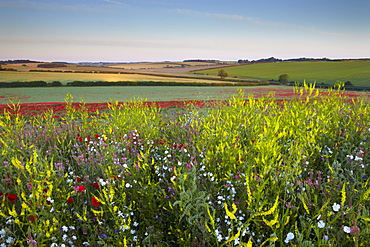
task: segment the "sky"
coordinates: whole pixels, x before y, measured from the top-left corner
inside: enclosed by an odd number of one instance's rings
[[[370,0],[364,0],[197,0],[16,0],[6,1],[0,0],[0,60],[27,59],[41,61],[88,62],[100,62],[179,61],[190,59],[213,59],[225,61],[235,61],[239,59],[253,60],[271,57],[285,59],[302,57],[317,58],[370,58]]]

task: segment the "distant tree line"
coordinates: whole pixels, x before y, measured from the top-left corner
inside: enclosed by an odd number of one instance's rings
[[[300,58],[286,59],[284,60],[272,57],[268,58],[267,58],[256,60],[240,59],[238,61],[239,64],[256,63],[276,62],[287,61],[295,62],[304,61],[338,61],[338,62],[342,61],[346,61],[357,60],[366,61],[370,60],[369,58],[357,59],[330,59],[325,57],[323,58],[308,58],[304,57]]]
[[[213,63],[220,62],[220,60],[216,60],[200,59],[188,59],[190,60],[185,60],[182,62],[200,62]]]
[[[38,64],[37,67],[40,68],[54,68],[63,67],[67,67],[66,64],[60,63],[40,63],[42,64]]]
[[[2,60],[4,61],[0,61],[0,64],[11,64],[26,63],[40,63],[39,61],[23,60]]]
[[[269,58],[265,58],[257,60],[254,60],[250,61],[246,59],[245,60],[241,59],[238,60],[238,63],[257,63],[278,62],[283,61],[282,59],[274,58],[275,57],[271,57]]]
[[[0,88],[7,88],[30,87],[58,87],[62,86],[79,87],[104,86],[249,86],[268,85],[268,82],[240,82],[232,84],[232,83],[202,83],[180,82],[172,82],[150,81],[118,81],[114,82],[98,81],[76,81],[68,82],[65,86],[59,81],[48,82],[42,81],[36,81],[22,82],[16,81],[18,82],[0,82]]]
[[[17,81],[15,82],[0,82],[0,88],[9,88],[28,87],[53,87],[62,86],[62,83],[59,81],[48,82],[42,81],[29,81],[23,82]]]

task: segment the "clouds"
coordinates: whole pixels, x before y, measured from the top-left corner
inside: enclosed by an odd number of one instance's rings
[[[257,18],[251,17],[241,16],[243,15],[230,14],[214,13],[197,11],[193,10],[185,9],[177,9],[173,10],[169,10],[176,13],[185,15],[202,17],[229,20],[240,21],[244,21],[253,23],[257,25],[266,25],[275,26],[280,24],[278,23],[274,23],[264,22]]]
[[[111,6],[114,6],[116,8],[128,7],[129,5],[119,1],[111,0],[101,0],[98,2],[90,1],[45,1],[37,0],[39,1],[21,0],[16,0],[12,1],[0,1],[0,7],[12,9],[18,9],[42,11],[71,12],[94,13],[100,13],[105,14],[112,13],[112,9]]]
[[[240,22],[247,22],[253,24],[257,26],[268,26],[273,28],[288,29],[288,28],[319,34],[325,36],[333,36],[342,37],[347,35],[344,33],[325,31],[320,29],[316,27],[300,25],[295,24],[291,23],[275,22],[266,21],[259,18],[247,16],[232,14],[213,13],[193,10],[185,9],[175,9],[169,11],[184,15],[191,16],[210,18],[225,20]]]
[[[122,6],[130,6],[127,4],[119,1],[111,0],[102,0],[105,2],[114,4]]]
[[[361,56],[361,51],[370,50],[368,29],[362,15],[353,16],[349,22],[332,11],[330,6],[320,4],[316,0],[311,4],[290,0],[279,2],[268,0],[263,1],[251,0],[232,0],[228,5],[219,0],[190,0],[184,1],[162,0],[20,0],[8,1],[0,0],[0,27],[2,31],[0,38],[0,55],[9,58],[15,53],[38,54],[56,58],[74,55],[74,59],[80,56],[81,60],[101,56],[106,59],[117,54],[129,54],[133,60],[167,60],[176,58],[181,60],[189,56],[231,60],[240,58],[255,59],[274,56],[284,58],[291,56],[337,57],[346,56]],[[333,8],[337,11],[340,6]]]

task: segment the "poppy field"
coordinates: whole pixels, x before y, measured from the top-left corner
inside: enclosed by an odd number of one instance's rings
[[[135,101],[98,104],[75,103],[69,94],[64,104],[50,105],[44,111],[40,105],[27,112],[18,104],[9,105],[0,115],[0,246],[241,246],[368,246],[370,242],[370,155],[370,109],[367,97],[350,97],[340,89],[323,91],[307,86],[296,89],[290,99],[277,99],[273,92],[258,98],[251,94],[247,95],[241,90],[227,101],[193,101],[176,103]]]

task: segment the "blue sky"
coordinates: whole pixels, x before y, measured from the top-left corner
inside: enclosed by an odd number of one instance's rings
[[[0,60],[15,59],[29,59],[33,60],[78,62],[83,61],[120,61],[124,62],[147,61],[180,61],[186,59],[213,59],[234,61],[240,59],[255,59],[271,57],[286,58],[310,57],[347,58],[370,57],[370,0],[230,0],[226,1],[216,0],[59,0],[18,0],[6,1],[0,0]]]

